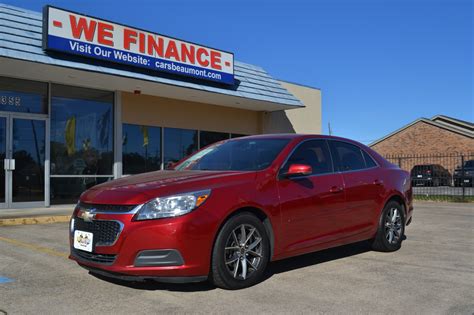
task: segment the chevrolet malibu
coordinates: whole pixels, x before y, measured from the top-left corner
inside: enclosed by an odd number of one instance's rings
[[[160,171],[122,178],[96,186],[83,193],[73,213],[70,226],[71,259],[94,274],[126,280],[144,280],[151,279],[163,282],[194,282],[210,279],[218,288],[237,289],[250,286],[261,280],[268,262],[368,239],[374,250],[390,252],[400,248],[406,225],[410,224],[413,211],[410,174],[387,161],[368,147],[350,140],[336,137],[292,134],[252,136],[229,140],[212,145],[179,162],[172,170]]]

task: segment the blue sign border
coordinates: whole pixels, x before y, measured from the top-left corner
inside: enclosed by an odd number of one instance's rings
[[[49,35],[49,8],[53,8],[67,12],[119,25],[137,30],[154,34],[200,46],[231,54],[233,61],[233,68],[234,66],[234,54],[226,51],[217,49],[165,35],[122,24],[99,18],[83,14],[48,5],[43,8],[43,49],[55,51],[97,59],[103,60],[118,64],[130,65],[130,66],[148,69],[153,71],[169,73],[201,80],[211,81],[221,83],[228,85],[234,85],[234,68],[232,70],[232,74],[200,67],[190,65],[179,62],[175,62],[165,59],[142,55],[131,52],[111,48],[80,41]],[[90,50],[86,51],[77,51],[71,48],[73,44],[90,46]],[[116,57],[119,55],[123,55],[127,56],[126,60]],[[132,62],[140,59],[143,63]],[[94,53],[100,50],[101,54]],[[161,67],[156,67],[158,63]],[[215,77],[220,75],[220,79]],[[214,77],[209,77],[210,74]]]

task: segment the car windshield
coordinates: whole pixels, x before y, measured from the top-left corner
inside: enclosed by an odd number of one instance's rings
[[[474,166],[474,160],[468,160],[467,162],[466,160],[465,167],[468,168],[473,168]]]
[[[289,139],[253,139],[235,139],[213,145],[200,151],[183,161],[174,168],[176,170],[217,170],[244,171],[254,171],[261,170],[271,165],[273,161],[276,157],[288,143]]]

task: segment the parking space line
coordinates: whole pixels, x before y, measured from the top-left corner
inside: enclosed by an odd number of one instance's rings
[[[10,278],[0,276],[0,284],[13,282],[14,280]]]
[[[1,241],[32,250],[38,252],[47,254],[53,256],[65,258],[68,258],[69,254],[64,252],[57,251],[53,249],[41,246],[28,243],[14,239],[7,238],[3,237],[0,236],[0,241]]]

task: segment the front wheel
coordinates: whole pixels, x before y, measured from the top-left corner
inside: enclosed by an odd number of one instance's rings
[[[217,286],[226,289],[239,289],[251,286],[255,284],[261,280],[270,257],[269,240],[264,225],[257,217],[250,213],[242,213],[231,218],[224,224],[217,237],[213,250],[211,272],[211,278],[213,283]]]
[[[397,201],[390,201],[385,206],[379,220],[379,226],[375,238],[371,240],[372,249],[377,251],[390,252],[395,251],[399,249],[404,236],[405,224],[405,218],[402,204],[401,206]]]

